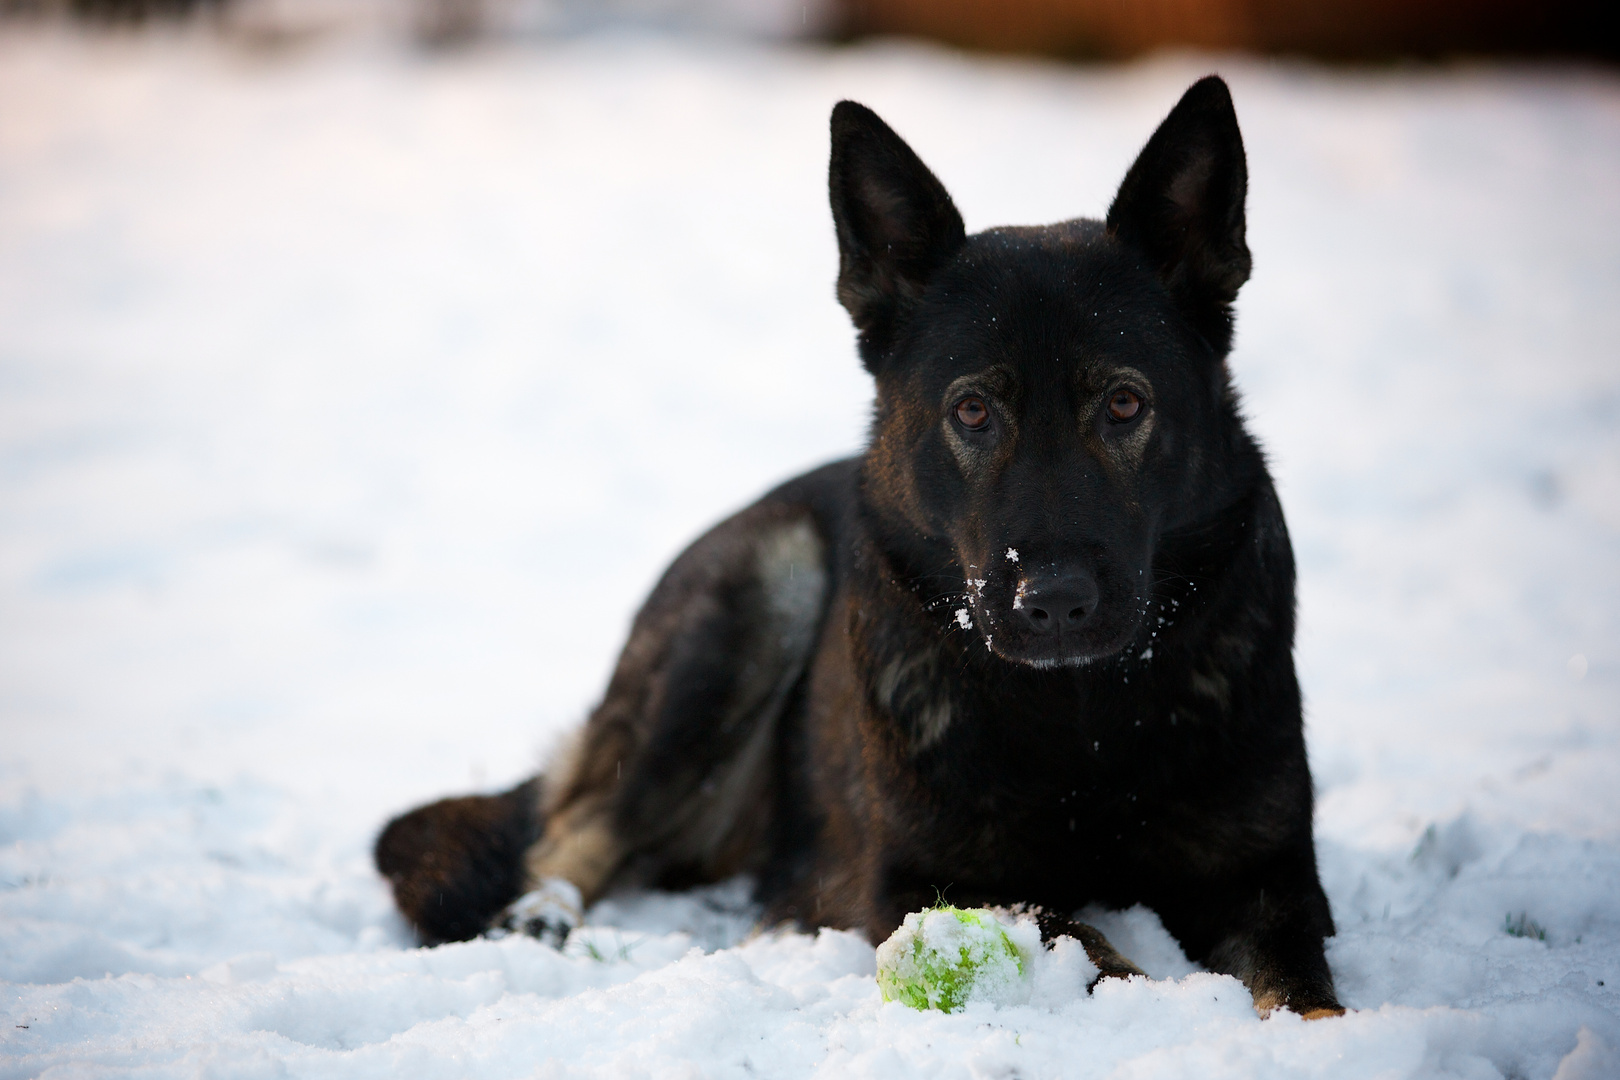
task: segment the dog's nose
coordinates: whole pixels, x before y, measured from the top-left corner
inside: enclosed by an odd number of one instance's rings
[[[1098,587],[1092,575],[1083,571],[1071,571],[1060,575],[1022,580],[1019,584],[1014,606],[1019,615],[1038,633],[1057,633],[1078,629],[1097,607],[1099,596]]]

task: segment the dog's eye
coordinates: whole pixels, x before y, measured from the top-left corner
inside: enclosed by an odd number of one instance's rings
[[[1141,397],[1133,391],[1124,388],[1114,391],[1109,400],[1108,411],[1110,421],[1116,423],[1125,423],[1131,421],[1140,413],[1143,403]]]
[[[968,396],[959,401],[954,407],[954,413],[957,420],[968,431],[980,431],[988,426],[990,418],[989,410],[982,398],[975,396]]]

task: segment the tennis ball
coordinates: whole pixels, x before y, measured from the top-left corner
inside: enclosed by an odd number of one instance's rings
[[[969,1000],[982,1000],[997,1004],[1016,1004],[1028,998],[1029,988],[1025,975],[1034,952],[1039,946],[1039,931],[1032,923],[1022,922],[1008,928],[987,909],[962,909],[944,905],[907,915],[899,929],[877,949],[877,980],[883,1000],[900,1002],[917,1009],[935,1009],[947,1012],[959,1011]]]

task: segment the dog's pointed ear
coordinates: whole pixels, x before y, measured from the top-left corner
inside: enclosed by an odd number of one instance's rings
[[[848,100],[838,103],[831,115],[830,201],[841,256],[836,294],[860,332],[861,355],[868,368],[876,371],[898,316],[923,292],[931,276],[958,251],[965,238],[964,222],[944,187],[903,140],[870,109]]]
[[[1242,140],[1229,90],[1221,78],[1211,75],[1192,85],[1157,129],[1125,177],[1107,216],[1109,234],[1145,255],[1179,306],[1220,357],[1230,349],[1232,336],[1231,304],[1251,272],[1251,258],[1245,239],[1246,160]]]

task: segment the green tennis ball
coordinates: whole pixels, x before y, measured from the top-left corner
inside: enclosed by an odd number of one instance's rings
[[[877,982],[884,1001],[898,1001],[913,1008],[956,1012],[972,999],[1012,1005],[1029,994],[1025,982],[1026,956],[1000,921],[989,911],[942,906],[907,915],[898,930],[877,949]],[[1021,924],[1013,929],[1020,939],[1029,936]],[[1039,933],[1032,927],[1034,942],[1038,947]]]

